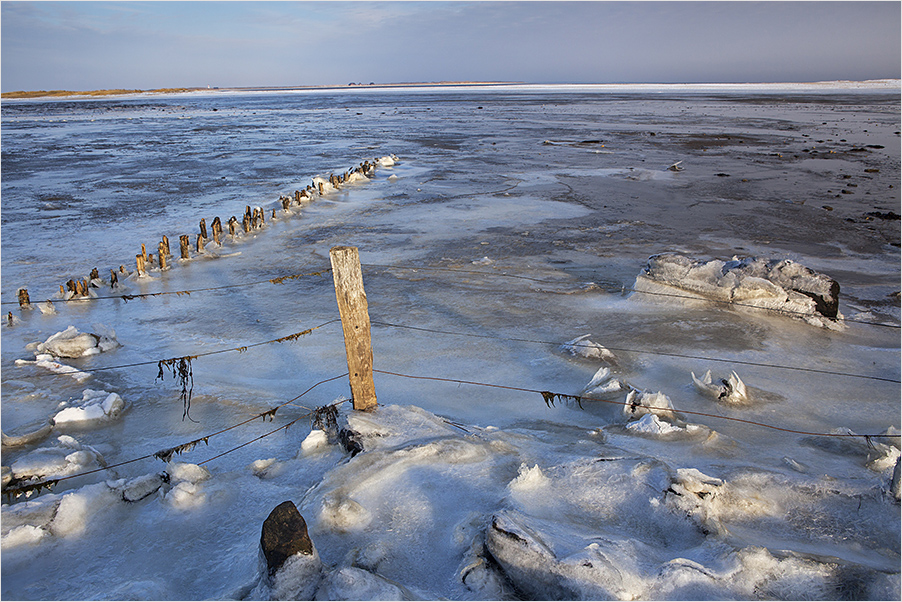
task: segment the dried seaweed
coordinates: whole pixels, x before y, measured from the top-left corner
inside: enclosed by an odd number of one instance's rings
[[[301,337],[311,333],[315,329],[311,328],[304,331],[282,337],[273,341],[278,343],[285,342],[294,341]]]
[[[27,498],[34,493],[40,494],[43,489],[49,490],[58,483],[59,479],[52,479],[31,483],[27,483],[11,487],[7,486],[3,491],[3,495],[7,497],[10,502],[23,496]],[[21,481],[13,480],[9,484],[18,483]]]
[[[158,451],[152,455],[158,459],[166,463],[170,462],[173,456],[188,452],[194,449],[198,443],[203,442],[208,445],[208,437],[204,437],[181,445]]]
[[[313,272],[308,274],[297,274],[280,277],[268,280],[274,284],[281,284],[287,281],[303,277],[310,276],[321,276],[326,273],[332,270],[328,269],[326,270],[317,272]]]
[[[191,362],[198,356],[186,356],[179,358],[173,358],[159,361],[158,364],[159,371],[157,379],[161,381],[164,377],[164,368],[170,370],[174,378],[178,380],[181,387],[180,400],[183,404],[183,415],[182,420],[187,418],[193,422],[198,422],[191,418],[189,414],[194,385],[193,376],[193,372]]]
[[[331,404],[316,408],[313,412],[312,417],[312,428],[322,430],[327,432],[337,430],[337,425],[338,411],[336,406]]]
[[[580,409],[584,409],[581,403],[581,397],[550,392],[551,391],[541,391],[541,394],[546,404],[546,406],[550,408],[555,406],[556,401],[565,403],[576,403]]]

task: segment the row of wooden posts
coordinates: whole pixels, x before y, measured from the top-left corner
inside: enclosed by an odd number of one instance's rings
[[[146,244],[141,244],[141,253],[136,255],[136,268],[139,276],[145,275],[151,266],[158,265],[161,271],[168,269],[172,255],[168,237],[163,236],[157,247],[157,255],[147,252]],[[87,278],[78,280],[72,279],[60,285],[60,297],[74,299],[89,297],[89,288],[98,288],[102,282],[96,266]],[[222,223],[219,217],[215,217],[208,228],[205,219],[201,218],[195,242],[195,249],[198,254],[202,253],[212,234],[212,241],[221,247],[224,235]],[[304,189],[295,191],[293,196],[281,195],[279,199],[283,210],[288,211],[292,205],[301,205],[305,202],[325,193],[323,181],[314,180]],[[376,162],[364,161],[357,166],[338,176],[330,173],[329,182],[333,188],[338,188],[356,174],[369,177],[375,169]],[[247,206],[240,226],[245,234],[265,226],[265,212],[261,207],[252,208]],[[191,250],[190,235],[181,235],[179,239],[181,259],[189,259]],[[110,287],[114,289],[118,286],[119,275],[129,275],[124,265],[120,265],[118,270],[110,269]],[[30,309],[31,305],[27,289],[23,288],[18,291],[19,306],[23,309]],[[239,220],[233,215],[228,221],[229,236],[234,237],[239,235]],[[275,207],[272,211],[272,218],[276,217]]]

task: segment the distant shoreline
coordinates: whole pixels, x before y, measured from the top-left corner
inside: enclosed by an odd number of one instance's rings
[[[525,82],[473,82],[467,81],[453,82],[444,81],[440,82],[424,82],[369,84],[328,85],[308,86],[258,86],[236,87],[193,87],[150,89],[105,89],[85,91],[53,90],[3,92],[0,98],[7,99],[21,99],[59,97],[99,97],[141,94],[173,94],[199,92],[224,92],[235,91],[246,92],[259,91],[263,92],[274,91],[313,90],[335,90],[369,88],[445,87],[466,86],[523,85]]]
[[[542,84],[519,82],[493,82],[459,81],[384,83],[353,83],[344,85],[292,86],[198,87],[147,89],[105,89],[86,91],[52,90],[3,92],[0,98],[5,99],[84,98],[88,97],[99,98],[115,96],[138,95],[208,93],[316,91],[369,89],[438,88],[471,87],[517,87],[522,86],[540,88],[587,88],[603,90],[631,89],[636,90],[706,90],[711,91],[735,89],[739,90],[796,89],[800,88],[823,89],[849,89],[902,90],[902,79],[882,79],[878,80],[850,81],[844,80],[809,82],[779,82],[747,83],[734,82],[710,83],[634,83]]]

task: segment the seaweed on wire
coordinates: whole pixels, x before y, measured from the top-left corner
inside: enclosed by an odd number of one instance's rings
[[[581,403],[582,399],[580,396],[564,395],[566,394],[555,393],[548,391],[541,391],[541,394],[546,404],[546,406],[550,408],[555,406],[555,402],[557,401],[565,403],[576,403],[581,410],[584,409]]]
[[[159,372],[157,377],[158,381],[164,379],[164,368],[169,370],[178,381],[181,388],[180,396],[180,400],[183,404],[183,415],[182,420],[187,418],[193,422],[198,422],[192,419],[189,413],[194,384],[193,377],[193,372],[191,362],[198,356],[186,356],[184,357],[161,360],[158,363]]]

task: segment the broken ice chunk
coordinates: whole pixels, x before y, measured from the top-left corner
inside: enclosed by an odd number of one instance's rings
[[[612,352],[601,345],[586,339],[590,336],[590,333],[582,336],[575,338],[561,345],[561,351],[573,355],[593,359],[599,359],[612,364],[616,363],[616,358]]]
[[[719,382],[714,382],[709,369],[700,380],[692,371],[691,373],[693,381],[697,388],[703,393],[709,395],[722,402],[734,404],[748,402],[747,388],[743,382],[733,370],[727,379],[719,379]]]

